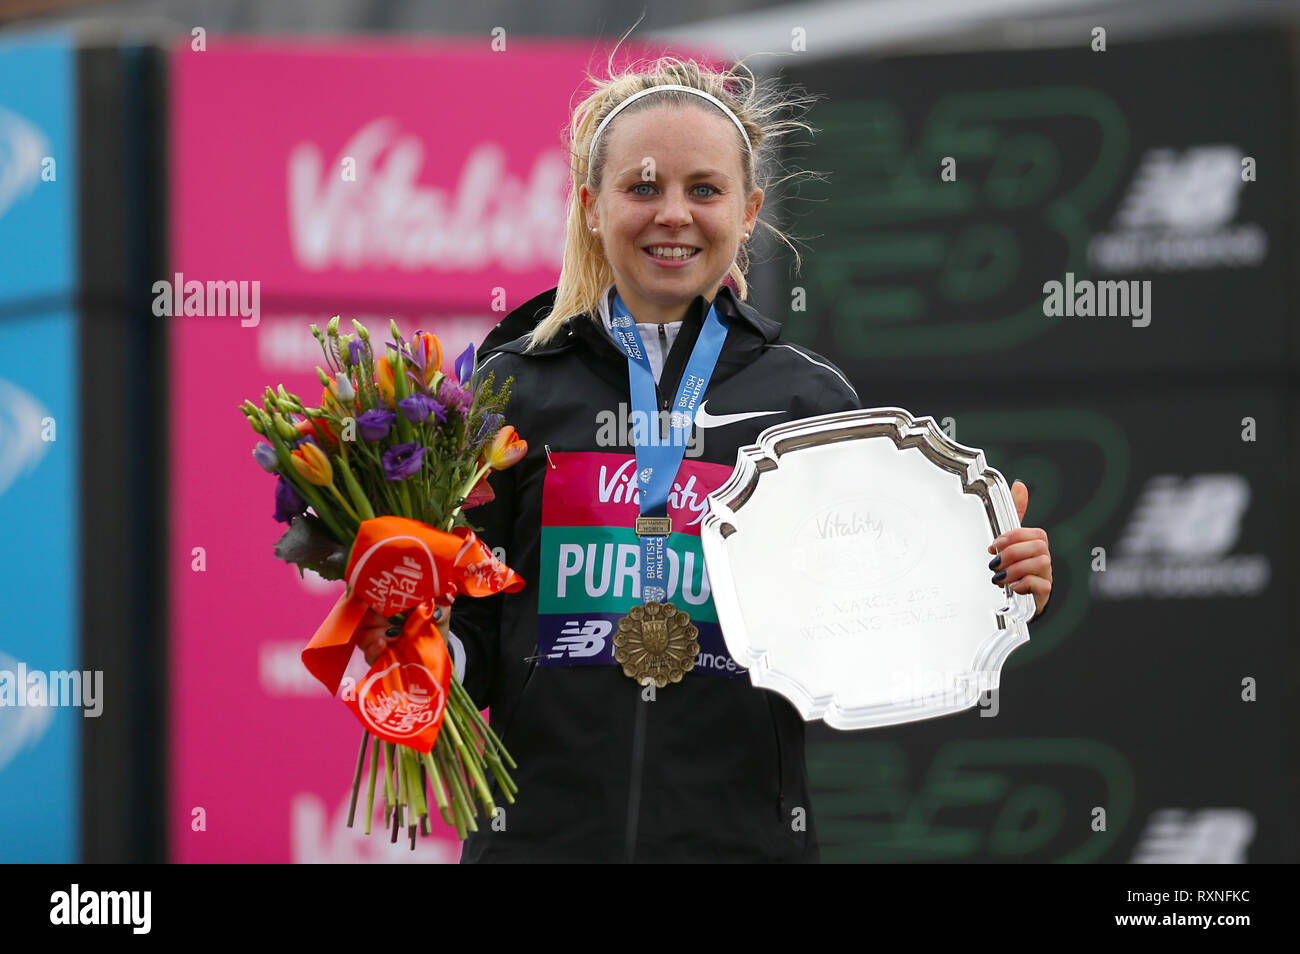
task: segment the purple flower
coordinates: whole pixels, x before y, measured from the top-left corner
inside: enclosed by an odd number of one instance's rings
[[[469,392],[461,385],[450,379],[444,379],[438,388],[437,400],[448,409],[454,411],[463,416],[468,409],[471,399]]]
[[[474,444],[477,445],[489,439],[500,429],[504,416],[502,413],[494,413],[486,416],[483,420]]]
[[[398,402],[398,406],[407,418],[414,423],[423,423],[433,414],[437,423],[443,423],[446,418],[446,410],[439,402],[423,393],[416,393]]]
[[[264,442],[259,442],[252,452],[255,459],[259,466],[269,473],[276,473],[279,469],[279,462],[278,457],[274,449],[269,445]]]
[[[293,518],[306,512],[307,506],[305,502],[292,485],[283,475],[278,478],[275,494],[276,509],[273,517],[277,522],[290,523]]]
[[[394,364],[397,356],[401,357],[406,376],[410,381],[410,391],[419,388],[422,392],[425,388],[423,354],[421,353],[418,359],[413,355],[411,347],[404,343],[400,348],[392,342],[388,342],[387,347],[395,352],[394,356],[389,357],[390,364]]]
[[[409,344],[401,350],[403,355],[408,364],[418,369],[417,380],[423,385],[425,369],[425,352],[423,347],[413,347]],[[419,342],[424,332],[418,329],[413,336],[413,342]]]
[[[422,458],[426,448],[418,443],[412,442],[394,446],[383,454],[382,461],[383,467],[388,481],[394,481],[403,480],[416,474],[420,469],[422,462]]]
[[[457,379],[461,382],[467,384],[473,373],[474,367],[474,356],[475,352],[473,343],[471,342],[466,349],[457,358],[454,366]]]
[[[378,409],[373,409],[364,412],[356,419],[362,438],[369,442],[375,442],[387,437],[396,417],[394,412]]]
[[[349,360],[350,365],[355,367],[361,364],[364,356],[368,350],[368,344],[364,341],[358,338],[348,342]]]

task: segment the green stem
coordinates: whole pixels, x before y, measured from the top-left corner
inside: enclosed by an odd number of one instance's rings
[[[453,677],[452,695],[453,699],[458,700],[471,717],[482,736],[504,760],[512,769],[518,767],[492,728],[483,718],[476,705],[465,688]]]
[[[368,444],[364,444],[365,450],[372,467],[367,469],[369,474],[379,475],[378,479],[374,486],[379,487],[379,495],[377,499],[381,499],[387,513],[398,513],[398,507],[392,489],[392,483],[383,478],[382,458],[377,449]]]
[[[491,796],[488,785],[479,765],[479,753],[464,741],[457,725],[457,720],[453,709],[452,718],[444,720],[443,729],[450,731],[453,742],[461,753],[462,760],[473,781],[476,792],[489,817],[495,814],[495,805]]]
[[[452,741],[448,739],[440,746],[436,744],[435,749],[441,749],[444,772],[450,779],[455,793],[453,797],[453,810],[457,812],[464,826],[472,831],[477,831],[477,827],[472,809],[474,803],[460,770],[458,755]]]
[[[466,498],[484,474],[491,470],[490,464],[485,464],[476,470],[472,479],[462,486],[455,499]],[[448,517],[443,528],[446,532],[450,532],[454,525],[455,518],[463,509],[463,504],[456,506]]]
[[[514,796],[518,790],[517,786],[513,781],[498,758],[494,756],[488,760],[488,764],[502,791],[503,796],[508,804],[513,804],[515,800]]]
[[[405,768],[402,748],[399,744],[394,750],[395,776],[394,786],[396,795],[396,801],[399,807],[404,806],[406,802],[407,791],[405,783]]]
[[[464,803],[456,785],[454,773],[446,754],[446,745],[435,742],[432,752],[432,756],[439,769],[440,777],[445,781],[449,798],[449,807],[451,814],[450,822],[456,829],[458,837],[463,841],[466,836],[466,831]]]
[[[416,519],[418,516],[414,511],[411,499],[405,481],[402,481],[397,483],[402,505],[403,504],[402,515]]]
[[[396,423],[401,443],[410,443],[413,439],[413,432],[411,423],[405,416],[400,407],[400,402],[409,395],[405,364],[401,354],[400,348],[392,354],[389,361],[394,373],[394,392],[397,418]]]
[[[378,769],[379,751],[382,742],[377,736],[374,741],[371,758],[370,775],[368,785],[367,812],[365,822],[365,834],[370,836],[372,824],[374,799]]]
[[[385,808],[385,821],[388,822],[388,808],[396,802],[393,796],[391,781],[393,769],[391,763],[391,751],[393,747],[393,743],[384,742],[383,749],[384,786]]]
[[[445,791],[441,774],[431,753],[422,753],[422,759],[429,776],[429,783],[441,816],[447,824],[452,824],[449,801]]]
[[[360,524],[361,518],[341,494],[334,483],[332,482],[327,486],[334,496],[353,520]]]
[[[408,755],[409,769],[408,774],[413,794],[413,807],[417,819],[423,819],[427,814],[427,805],[425,799],[419,760],[419,754],[416,750],[408,748]]]
[[[375,514],[369,501],[345,459],[341,459],[339,463],[339,469],[351,497],[361,518],[366,519],[374,519]]]
[[[351,789],[347,827],[353,827],[356,807],[359,791],[361,775],[364,765],[366,753],[370,736],[368,731],[363,729],[363,735],[357,758]]]

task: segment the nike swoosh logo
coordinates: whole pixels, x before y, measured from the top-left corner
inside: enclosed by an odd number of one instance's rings
[[[699,428],[720,427],[757,417],[783,413],[779,410],[747,412],[717,415],[709,414],[706,410],[707,401],[701,403],[696,412],[694,422]]]

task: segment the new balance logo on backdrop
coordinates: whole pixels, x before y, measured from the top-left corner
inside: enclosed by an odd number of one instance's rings
[[[1197,474],[1186,478],[1175,475],[1156,475],[1147,480],[1105,569],[1090,573],[1091,593],[1102,600],[1151,597],[1254,596],[1267,586],[1272,569],[1265,555],[1228,555],[1240,537],[1242,520],[1251,500],[1250,484],[1240,473]]]
[[[1089,257],[1094,270],[1100,274],[1125,273],[1136,271],[1172,271],[1260,265],[1268,252],[1268,238],[1262,227],[1255,223],[1231,224],[1238,211],[1243,181],[1243,151],[1234,145],[1224,144],[1193,146],[1181,151],[1168,148],[1148,149],[1115,216],[1111,231],[1097,233],[1090,242]]]
[[[1247,861],[1246,853],[1256,830],[1255,816],[1247,810],[1220,808],[1191,812],[1180,809],[1163,809],[1152,813],[1135,849],[1131,863],[1181,864],[1241,864]]]

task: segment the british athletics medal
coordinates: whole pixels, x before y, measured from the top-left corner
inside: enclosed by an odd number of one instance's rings
[[[619,621],[614,639],[615,657],[626,675],[641,685],[661,688],[679,681],[693,668],[700,649],[697,630],[686,612],[663,600],[667,594],[667,540],[673,529],[667,511],[668,498],[685,453],[697,406],[701,403],[726,337],[727,326],[715,306],[711,306],[686,366],[668,417],[669,439],[660,439],[656,383],[636,325],[621,297],[615,293],[610,321],[617,341],[628,358],[629,379],[640,513],[635,524],[639,543],[641,605],[635,606]]]

